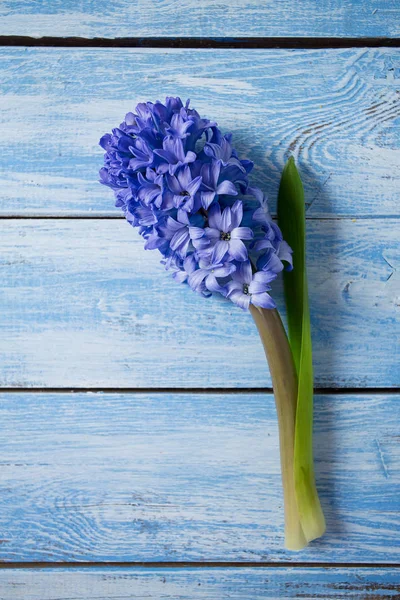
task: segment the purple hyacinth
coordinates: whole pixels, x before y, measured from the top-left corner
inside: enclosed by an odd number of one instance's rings
[[[232,207],[226,206],[221,213],[221,206],[217,203],[210,208],[208,215],[208,222],[209,226],[204,229],[205,235],[209,240],[212,251],[212,262],[219,262],[227,256],[232,260],[243,261],[248,260],[248,250],[244,241],[252,240],[254,235],[251,228],[240,226],[243,218],[243,201],[237,200]]]
[[[219,160],[212,160],[212,162],[203,164],[201,170],[202,184],[203,188],[200,194],[201,198],[201,203],[204,209],[208,209],[217,195],[227,195],[236,196],[238,193],[234,183],[228,179],[221,178],[221,168],[222,162]]]
[[[275,303],[271,297],[267,292],[272,288],[268,284],[275,279],[277,274],[272,271],[259,271],[253,274],[250,261],[245,261],[239,265],[237,269],[232,275],[232,280],[226,285],[227,295],[232,301],[243,309],[248,309],[251,304],[264,308],[275,308]]]
[[[165,161],[165,163],[161,163],[159,167],[160,172],[167,172],[168,169],[170,174],[174,174],[178,168],[195,161],[197,157],[194,152],[190,151],[185,152],[184,141],[179,137],[173,137],[170,134],[163,139],[163,148],[159,149],[155,148],[153,153]]]
[[[232,145],[232,134],[223,135],[216,123],[200,116],[197,112],[179,98],[167,97],[165,103],[158,101],[137,104],[135,113],[129,112],[121,124],[101,138],[100,143],[105,152],[104,165],[100,172],[100,182],[114,190],[117,206],[122,209],[129,223],[136,227],[144,239],[146,249],[159,249],[165,269],[171,269],[175,280],[189,285],[196,292],[206,296],[218,293],[245,309],[252,304],[266,308],[274,307],[269,285],[283,268],[291,268],[291,250],[284,240],[278,226],[272,221],[263,192],[250,184],[248,176],[253,166],[251,161],[240,158]]]
[[[218,279],[223,279],[230,276],[234,272],[236,268],[234,264],[229,262],[223,263],[217,263],[214,261],[199,259],[199,268],[190,274],[188,281],[190,286],[193,290],[204,294],[206,292],[217,292],[225,294],[225,289],[218,281]]]
[[[181,208],[187,212],[191,213],[196,212],[197,206],[195,208],[196,196],[202,181],[201,176],[196,177],[192,177],[189,166],[186,165],[174,175],[166,174],[166,180],[168,187],[172,194],[172,200],[173,204],[177,209]]]

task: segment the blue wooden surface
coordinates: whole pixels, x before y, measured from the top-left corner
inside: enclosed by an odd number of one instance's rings
[[[0,393],[0,420],[3,432],[0,448],[1,463],[0,528],[2,534],[0,561],[220,561],[318,563],[396,563],[400,553],[400,445],[397,439],[400,416],[400,396],[396,394],[317,395],[315,401],[315,435],[316,477],[328,528],[328,534],[297,554],[283,548],[283,515],[276,416],[272,394],[192,394],[143,394],[25,393]]]
[[[96,568],[87,569],[80,567],[73,571],[69,569],[48,569],[36,571],[30,569],[18,570],[0,569],[0,600],[64,600],[72,598],[91,600],[142,600],[149,598],[153,600],[257,600],[285,600],[294,598],[311,599],[340,599],[377,600],[398,598],[400,587],[400,571],[392,568],[361,569],[327,568],[318,567],[313,569],[272,567],[266,570],[247,568],[234,569],[210,568],[125,568]]]
[[[233,131],[236,148],[255,162],[253,181],[268,192],[274,212],[280,173],[290,151],[300,166],[305,186],[308,218],[399,216],[400,159],[400,49],[258,50],[204,50],[4,48],[0,50],[2,157],[0,164],[1,198],[0,215],[118,215],[109,190],[99,186],[97,173],[102,160],[102,151],[98,144],[99,136],[119,124],[125,115],[140,101],[162,97],[168,94],[191,98],[193,105],[203,114],[216,120],[224,131]]]
[[[220,0],[216,3],[212,0],[142,0],[136,3],[129,0],[49,0],[3,0],[0,5],[0,35],[108,37],[213,37],[302,37],[389,37],[398,38],[400,34],[400,20],[397,0],[301,0],[295,2],[288,0],[262,0]]]
[[[399,344],[400,52],[399,48],[302,50],[222,50],[23,48],[0,48],[0,122],[2,145],[0,165],[0,385],[13,389],[0,394],[0,559],[8,567],[0,570],[0,600],[29,600],[157,598],[261,600],[271,598],[394,598],[400,595],[399,501],[400,495],[399,394],[367,392],[362,389],[400,387]],[[207,302],[166,278],[154,254],[144,252],[134,232],[117,216],[109,191],[96,184],[101,155],[97,139],[139,101],[167,94],[189,96],[197,109],[234,133],[237,149],[257,162],[253,180],[269,193],[274,211],[279,176],[285,159],[291,152],[299,165],[306,188],[308,256],[316,381],[317,386],[344,389],[316,396],[315,443],[317,481],[328,524],[328,534],[298,555],[284,551],[276,418],[271,394],[228,392],[223,388],[269,387],[270,381],[260,344],[249,318],[225,302]],[[400,11],[397,0],[245,1],[196,2],[75,0],[3,0],[0,4],[0,35],[107,37],[281,37],[317,37],[400,37]],[[93,561],[169,561],[171,566],[109,568]],[[40,568],[40,562],[90,561],[88,568]],[[241,568],[205,568],[210,561],[240,561]],[[114,387],[114,393],[87,394],[81,388]],[[202,568],[179,568],[177,561],[201,561]],[[186,393],[150,392],[162,387],[185,388]],[[75,393],[57,392],[48,388],[73,388]],[[31,568],[14,569],[18,560]],[[282,304],[280,283],[274,293]],[[192,388],[208,388],[201,395]]]
[[[6,219],[0,222],[0,264],[2,271],[2,288],[0,292],[0,385],[24,387],[190,387],[263,387],[271,385],[267,364],[251,316],[223,298],[205,299],[192,292],[188,286],[177,284],[161,265],[159,252],[144,251],[142,238],[123,220],[94,219],[72,220],[48,220]],[[320,387],[392,387],[400,384],[399,333],[400,273],[399,221],[394,219],[344,219],[340,220],[309,220],[307,229],[309,281],[316,385]],[[284,305],[280,279],[273,288],[280,308]]]

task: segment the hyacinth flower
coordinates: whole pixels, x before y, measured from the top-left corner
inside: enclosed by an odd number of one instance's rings
[[[288,549],[299,550],[324,533],[325,524],[315,484],[312,448],[312,376],[310,332],[304,251],[304,202],[300,180],[293,162],[289,162],[283,174],[279,197],[279,220],[284,231],[272,220],[265,195],[248,180],[254,163],[240,158],[232,144],[232,135],[222,133],[216,123],[201,117],[187,102],[183,104],[180,98],[167,97],[165,101],[139,103],[135,113],[129,112],[121,124],[101,138],[100,144],[105,151],[103,167],[100,171],[100,182],[114,190],[116,207],[121,208],[128,222],[139,230],[146,249],[157,249],[162,255],[161,262],[174,279],[204,297],[220,295],[253,317],[267,356],[274,390],[278,419],[285,519],[285,544]],[[283,270],[287,304],[290,344],[271,292],[273,282]]]

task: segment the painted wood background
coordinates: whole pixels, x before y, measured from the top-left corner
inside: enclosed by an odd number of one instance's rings
[[[73,598],[119,600],[168,599],[191,600],[217,600],[250,598],[254,600],[270,600],[300,598],[307,600],[318,598],[322,600],[329,598],[336,600],[351,598],[366,600],[398,598],[398,574],[390,568],[362,569],[324,568],[318,567],[313,569],[273,567],[266,569],[242,568],[238,569],[204,568],[114,568],[102,569],[97,567],[89,569],[79,567],[73,571],[69,569],[43,569],[34,571],[30,569],[1,569],[0,574],[0,600],[62,600]]]
[[[400,550],[400,450],[398,431],[400,416],[400,394],[333,394],[316,395],[315,424],[316,473],[329,533],[300,553],[284,551],[282,538],[283,522],[278,443],[273,394],[253,393],[149,393],[143,394],[45,393],[15,392],[0,395],[0,421],[5,432],[1,451],[2,491],[0,497],[1,561],[220,561],[318,563],[396,563]]]
[[[178,285],[162,267],[159,252],[144,251],[141,238],[124,220],[92,219],[4,219],[0,224],[2,283],[0,294],[1,331],[0,344],[0,384],[5,387],[61,387],[190,388],[263,387],[271,385],[265,358],[251,317],[221,298],[203,299],[184,285]],[[400,346],[400,272],[399,221],[395,219],[331,219],[308,221],[309,272],[316,386],[321,387],[397,387],[400,382],[399,350]],[[280,280],[274,288],[279,305],[284,306]]]
[[[305,182],[309,218],[399,216],[400,106],[400,48],[303,50],[241,50],[117,49],[3,48],[0,52],[1,91],[0,108],[3,159],[0,173],[3,195],[0,210],[2,215],[90,215],[117,216],[109,190],[98,185],[98,172],[103,150],[97,145],[100,135],[116,126],[139,100],[177,94],[190,99],[198,111],[216,120],[224,131],[232,131],[240,155],[249,157],[256,163],[253,180],[269,194],[274,209],[281,170],[286,157],[292,152],[299,164]]]
[[[400,449],[398,429],[400,404],[400,249],[400,9],[396,0],[242,1],[219,2],[98,0],[0,0],[0,274],[0,570],[0,600],[31,600],[152,598],[157,599],[400,598]],[[97,140],[140,101],[168,94],[190,97],[194,106],[233,134],[240,153],[256,161],[253,181],[267,191],[274,212],[280,173],[288,154],[294,154],[306,186],[308,263],[315,370],[315,448],[317,481],[328,526],[328,535],[298,554],[284,551],[277,429],[268,371],[254,327],[248,316],[224,301],[206,301],[173,282],[163,270],[157,254],[144,252],[136,233],[119,216],[109,191],[96,182],[102,155]],[[210,49],[138,48],[102,48],[98,38],[136,38],[137,46],[151,38],[197,38]],[[66,45],[65,36],[88,38],[85,48],[28,47],[1,36],[55,36],[57,44]],[[284,37],[303,38],[299,50],[284,49]],[[251,38],[260,38],[260,48],[244,48]],[[351,47],[355,38],[366,38],[364,47]],[[225,49],[212,48],[216,38],[225,40]],[[229,48],[236,38],[243,38],[243,48]],[[273,291],[282,306],[281,283]]]
[[[3,0],[0,4],[0,35],[60,36],[99,37],[115,38],[122,37],[183,37],[224,38],[233,36],[244,37],[335,37],[398,37],[400,33],[400,20],[397,0],[301,0],[295,3],[289,0],[262,0],[203,0],[199,3],[188,0],[142,0],[134,2],[130,0],[52,0]]]

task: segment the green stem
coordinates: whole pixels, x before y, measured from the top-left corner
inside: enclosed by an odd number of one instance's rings
[[[311,338],[308,301],[308,294],[304,295],[301,350],[300,357],[298,386],[297,413],[295,433],[294,469],[296,496],[302,527],[306,538],[309,542],[322,536],[326,529],[325,519],[321,506],[315,481],[313,451],[313,378],[311,348]]]
[[[301,525],[296,500],[294,474],[294,453],[297,392],[297,376],[287,336],[278,311],[269,309],[259,309],[250,304],[250,311],[258,330],[268,362],[272,380],[278,419],[281,466],[284,501],[285,525],[285,547],[290,550],[299,550],[305,547],[307,543]]]
[[[315,483],[312,435],[313,437],[313,378],[312,349],[306,265],[306,231],[304,189],[293,158],[290,158],[284,168],[279,189],[278,206],[278,222],[284,238],[293,250],[293,270],[284,272],[284,287],[288,321],[289,339],[298,379],[298,391],[295,435],[294,470],[296,497],[302,528],[308,542],[319,537],[325,532],[325,521]]]

